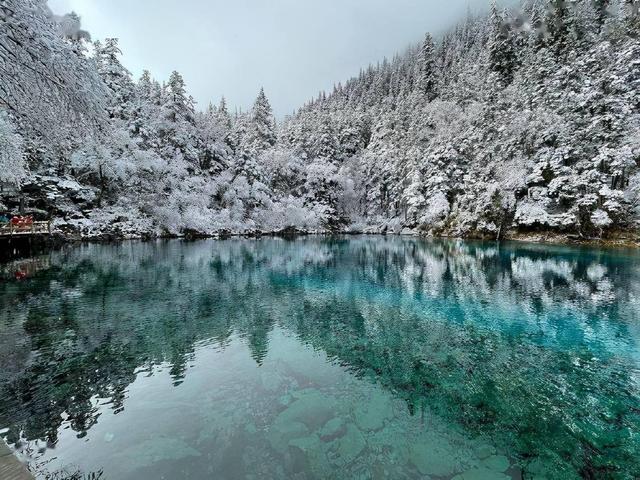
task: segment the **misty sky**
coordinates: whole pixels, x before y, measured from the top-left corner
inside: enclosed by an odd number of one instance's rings
[[[225,95],[231,107],[249,108],[263,85],[278,117],[290,113],[322,89],[329,90],[336,83],[357,74],[360,68],[401,51],[410,44],[421,40],[426,31],[438,33],[450,26],[470,8],[474,10],[487,8],[487,0],[171,0],[48,0],[53,12],[60,14],[74,10],[82,17],[83,27],[90,31],[94,39],[116,37],[120,39],[124,64],[137,78],[145,67],[160,81],[167,79],[173,69],[183,73],[189,90],[201,108]]]

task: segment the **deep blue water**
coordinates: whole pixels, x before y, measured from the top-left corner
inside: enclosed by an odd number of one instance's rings
[[[0,433],[39,477],[92,473],[103,479],[373,478],[494,479],[640,478],[640,256],[636,250],[605,250],[520,244],[427,240],[393,237],[310,237],[296,240],[157,241],[68,247],[48,255],[5,265],[0,288]],[[27,273],[23,281],[14,279],[17,270]]]

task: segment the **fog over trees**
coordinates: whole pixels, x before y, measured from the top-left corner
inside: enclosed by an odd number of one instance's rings
[[[292,227],[306,231],[400,232],[497,238],[535,231],[604,237],[637,230],[640,217],[640,21],[638,0],[528,0],[517,10],[491,4],[487,15],[469,15],[439,38],[427,33],[423,43],[361,71],[360,75],[323,92],[283,121],[274,120],[267,93],[258,86],[255,106],[248,112],[233,112],[223,97],[218,105],[196,106],[179,71],[160,82],[146,72],[137,80],[123,67],[117,39],[90,40],[77,15],[54,16],[43,0],[1,0],[0,15],[0,184],[18,186],[35,216],[54,219],[55,228],[88,236],[111,234],[120,236],[270,232]],[[0,210],[16,211],[19,202],[15,194],[0,194]]]

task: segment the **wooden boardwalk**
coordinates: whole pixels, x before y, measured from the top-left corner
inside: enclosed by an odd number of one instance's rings
[[[0,225],[0,238],[7,238],[37,235],[49,235],[51,232],[51,222],[47,221],[41,221],[39,222],[34,222],[28,225],[14,225],[12,224]]]
[[[20,461],[14,456],[12,452],[2,439],[0,437],[0,479],[5,480],[34,480],[34,477]]]

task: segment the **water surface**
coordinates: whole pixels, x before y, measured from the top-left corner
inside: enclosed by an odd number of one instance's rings
[[[639,478],[640,470],[640,257],[633,251],[375,237],[319,238],[292,240],[159,241],[69,247],[46,256],[5,265],[0,286],[0,433],[41,478],[56,472],[94,474],[104,479],[269,479],[346,478],[508,479]]]

